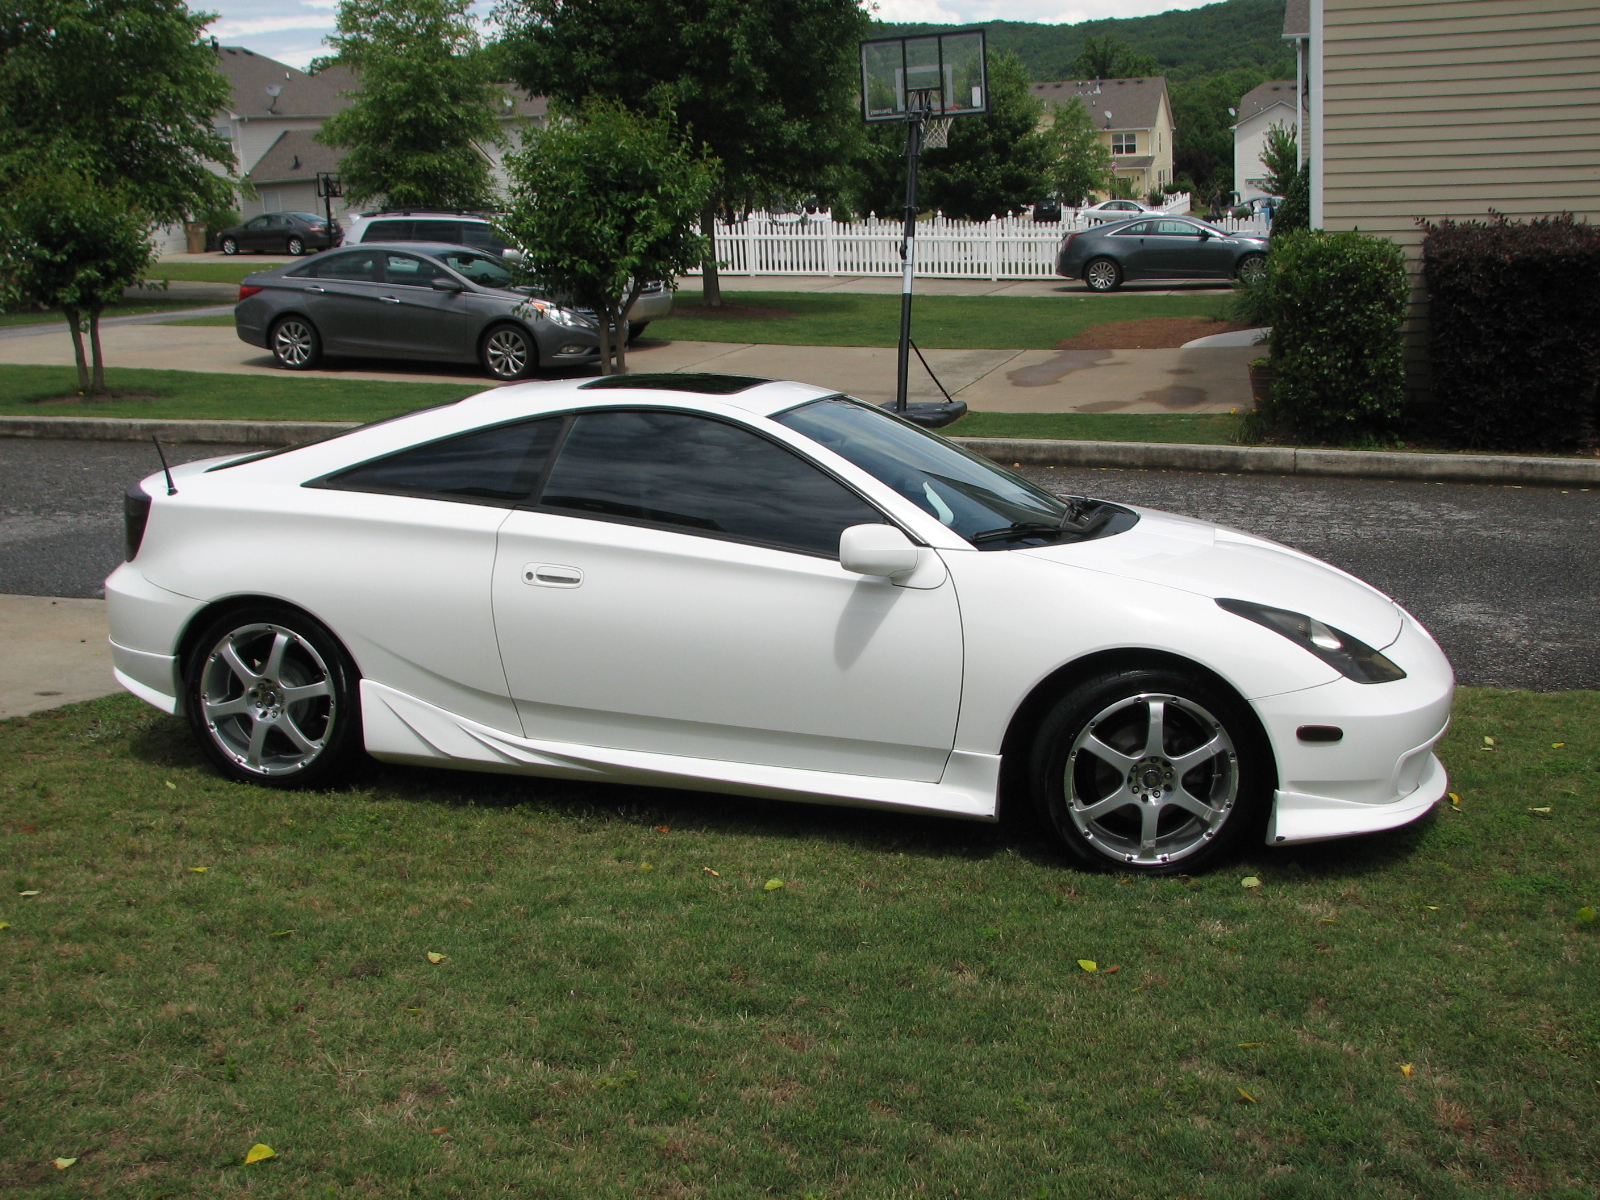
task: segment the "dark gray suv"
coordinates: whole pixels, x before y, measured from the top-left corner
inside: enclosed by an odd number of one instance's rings
[[[1129,280],[1192,278],[1234,279],[1255,277],[1265,270],[1268,241],[1260,237],[1230,233],[1191,218],[1149,216],[1116,222],[1066,235],[1058,254],[1056,274],[1068,278],[1082,278],[1092,290],[1110,293]]]
[[[528,288],[518,288],[500,258],[459,245],[409,243],[369,243],[319,254],[306,261],[250,275],[243,281],[235,314],[237,335],[248,344],[270,349],[278,365],[291,370],[313,369],[324,354],[478,363],[497,380],[523,379],[544,366],[579,365],[599,358],[598,324],[593,314],[554,303]]]

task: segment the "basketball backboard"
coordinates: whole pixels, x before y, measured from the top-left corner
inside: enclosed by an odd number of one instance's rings
[[[914,110],[933,120],[988,112],[985,32],[980,28],[930,35],[876,39],[860,43],[863,115],[867,122],[905,121]]]

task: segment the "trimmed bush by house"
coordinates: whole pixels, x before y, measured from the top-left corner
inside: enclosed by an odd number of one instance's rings
[[[1246,424],[1246,433],[1342,444],[1368,445],[1389,440],[1399,426],[1404,399],[1401,329],[1409,292],[1402,250],[1389,240],[1358,234],[1304,230],[1275,237],[1262,294],[1251,298],[1272,324],[1271,362],[1275,372],[1270,403],[1256,410]]]
[[[1445,222],[1427,227],[1423,250],[1424,275],[1430,300],[1430,345],[1435,401],[1424,416],[1427,434],[1461,446],[1491,449],[1573,450],[1593,445],[1600,428],[1596,389],[1600,384],[1600,230],[1566,216],[1513,225],[1503,217],[1491,222]]]

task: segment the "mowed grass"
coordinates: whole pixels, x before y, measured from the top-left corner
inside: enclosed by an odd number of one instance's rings
[[[123,696],[0,724],[0,846],[5,854],[1,1194],[46,1197],[743,1197],[1394,1198],[1589,1200],[1599,1189],[1600,925],[1581,918],[1600,898],[1600,695],[1465,691],[1443,752],[1462,804],[1404,831],[1289,851],[1256,848],[1205,876],[1154,881],[1072,871],[1020,819],[995,826],[636,788],[376,767],[338,794],[291,795],[226,784],[203,765],[180,723]],[[242,1165],[258,1141],[277,1157]]]
[[[250,274],[275,268],[291,260],[283,257],[243,255],[236,258],[227,259],[219,257],[217,261],[200,263],[190,262],[175,263],[157,262],[148,273],[148,278],[190,282],[239,283]]]
[[[206,302],[193,300],[147,301],[140,300],[109,305],[102,313],[102,319],[153,313],[175,312],[204,306]],[[61,312],[52,310],[8,313],[0,313],[0,328],[37,324],[63,323],[66,319]],[[85,321],[84,335],[87,346],[87,322]]]
[[[1017,297],[920,295],[915,298],[913,337],[921,349],[1047,349],[1094,326],[1112,322],[1160,317],[1212,317],[1222,321],[1231,298],[1228,292],[1211,295],[1181,296],[1097,296]],[[746,343],[834,346],[897,346],[901,306],[899,295],[726,291],[723,295],[728,311],[702,309],[700,291],[678,291],[671,316],[651,323],[646,338]]]

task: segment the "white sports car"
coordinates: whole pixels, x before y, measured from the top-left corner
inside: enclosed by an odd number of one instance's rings
[[[165,712],[183,714],[218,770],[235,779],[276,786],[320,786],[366,753],[387,761],[507,773],[632,782],[996,820],[1002,792],[1028,795],[1077,862],[1129,872],[1193,871],[1244,837],[1291,844],[1393,828],[1427,813],[1447,787],[1433,747],[1446,728],[1454,685],[1448,661],[1420,623],[1369,585],[1297,551],[1220,526],[1100,500],[1059,497],[882,410],[806,384],[676,373],[515,385],[289,449],[188,464],[129,488],[127,561],[106,581],[116,678]]]

